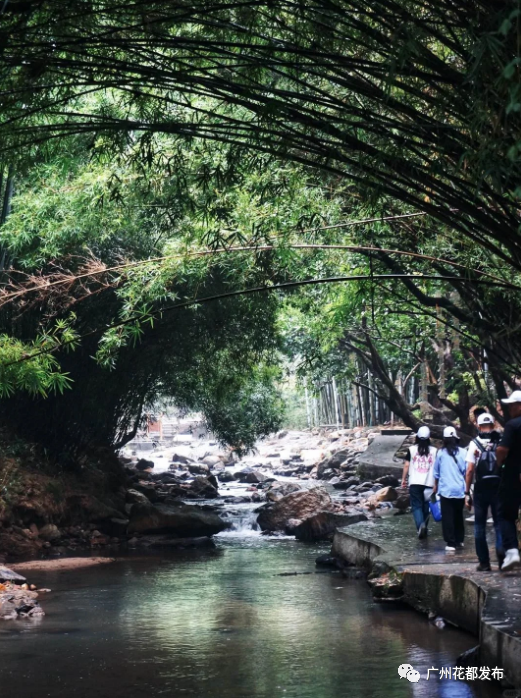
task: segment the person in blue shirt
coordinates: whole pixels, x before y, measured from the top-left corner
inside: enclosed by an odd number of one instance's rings
[[[464,534],[464,520],[463,516],[465,497],[466,450],[459,447],[459,439],[455,427],[445,427],[443,434],[443,447],[438,450],[433,471],[435,482],[433,494],[438,493],[440,497],[440,501],[442,517],[442,530],[447,552],[455,552],[456,548],[463,548]]]

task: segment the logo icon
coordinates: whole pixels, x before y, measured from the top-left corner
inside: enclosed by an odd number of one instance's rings
[[[412,665],[408,664],[403,664],[398,667],[398,672],[400,679],[405,678],[412,683],[417,683],[420,679],[421,676],[419,672],[414,669]]]

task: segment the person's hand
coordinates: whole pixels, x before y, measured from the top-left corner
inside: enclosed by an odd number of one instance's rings
[[[465,496],[465,504],[466,508],[470,511],[472,508],[472,498],[470,494],[469,494]]]
[[[405,488],[406,486],[406,479],[404,478],[401,483],[401,488]]]

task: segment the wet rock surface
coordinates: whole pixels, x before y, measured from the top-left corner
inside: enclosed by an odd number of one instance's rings
[[[29,586],[26,582],[25,578],[7,567],[0,565],[0,621],[11,621],[26,618],[35,618],[44,616],[45,614],[38,601],[38,594],[34,585]]]
[[[225,530],[228,526],[216,513],[206,510],[201,507],[178,504],[171,505],[163,504],[154,505],[150,503],[145,505],[140,504],[133,507],[128,528],[128,533],[169,533],[178,537],[190,537],[211,536]]]
[[[352,525],[368,519],[367,514],[360,512],[353,511],[352,513],[343,513],[321,512],[304,520],[295,528],[294,534],[297,539],[307,542],[312,542],[324,540],[332,540],[335,530],[339,527]]]
[[[282,531],[287,529],[289,522],[293,521],[291,527],[293,529],[303,521],[321,512],[333,510],[333,503],[329,494],[322,488],[307,489],[288,494],[275,502],[264,505],[259,514],[258,523],[262,530],[273,531]]]

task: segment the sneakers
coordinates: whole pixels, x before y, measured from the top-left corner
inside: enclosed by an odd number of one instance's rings
[[[506,551],[506,554],[503,563],[501,567],[501,571],[507,571],[512,569],[520,565],[521,561],[520,559],[519,550],[515,548]]]
[[[451,546],[446,545],[445,550],[447,552],[455,552],[456,550],[456,548]]]
[[[427,528],[425,523],[423,523],[420,526],[419,530],[418,528],[418,537],[420,540],[424,539],[427,535]]]
[[[481,563],[476,567],[476,570],[481,572],[486,571],[491,571],[491,567],[489,563],[485,564]]]

